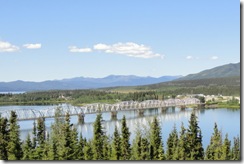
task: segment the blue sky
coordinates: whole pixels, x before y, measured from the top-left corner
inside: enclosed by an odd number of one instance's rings
[[[16,80],[39,81],[85,76],[83,77],[104,77],[112,74],[117,75],[132,75],[157,77],[167,75],[185,75],[197,72],[217,66],[230,63],[236,63],[240,61],[240,1],[236,0],[173,0],[122,0],[50,0],[35,1],[31,0],[20,1],[16,0],[0,0],[0,81],[12,81]]]

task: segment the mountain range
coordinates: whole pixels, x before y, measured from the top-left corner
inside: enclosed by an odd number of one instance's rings
[[[188,80],[207,79],[240,76],[240,62],[234,64],[232,63],[216,67],[211,69],[205,70],[195,74],[190,74],[186,76],[163,76],[158,78],[147,76],[148,77],[143,77],[131,75],[112,75],[102,78],[93,78],[79,77],[67,79],[59,80],[52,80],[40,82],[35,82],[19,81],[21,80],[10,82],[0,82],[0,92],[5,92],[26,91],[30,91],[53,90],[61,90],[84,89],[92,89],[109,87],[124,86],[136,86],[156,84],[160,84],[164,82],[175,81],[184,81],[185,84]],[[198,80],[199,84],[201,81]]]
[[[170,81],[178,78],[182,76],[163,76],[158,78],[147,76],[149,77],[143,77],[131,75],[126,76],[124,75],[112,75],[102,78],[91,78],[79,77],[68,79],[48,81],[39,82],[35,82],[19,81],[21,80],[10,82],[0,82],[0,92],[4,92],[25,91],[31,91],[52,90],[64,90],[81,89],[91,89],[108,87],[123,86],[131,86],[144,85]]]

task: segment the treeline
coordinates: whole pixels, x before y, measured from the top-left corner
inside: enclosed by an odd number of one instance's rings
[[[155,91],[136,92],[123,93],[111,91],[95,90],[85,90],[87,91],[83,91],[72,94],[71,96],[74,101],[73,100],[73,104],[92,103],[102,102],[107,103],[115,103],[121,101],[132,101],[130,100],[137,101],[142,101],[152,99],[157,99],[158,97],[158,96]]]
[[[138,101],[142,101],[150,99],[158,99],[158,96],[155,91],[136,92],[126,93],[122,93],[110,91],[96,90],[59,90],[55,91],[49,91],[35,92],[31,92],[20,94],[4,94],[0,95],[0,104],[14,104],[12,103],[19,104],[52,104],[66,102],[75,105],[90,103],[104,102],[105,103],[114,103],[120,101],[131,101],[129,100]]]
[[[240,87],[236,86],[198,86],[196,87],[190,87],[192,88],[186,87],[179,87],[170,89],[168,88],[162,88],[157,91],[160,96],[161,94],[168,95],[174,95],[172,94],[179,95],[195,94],[199,94],[200,93],[206,95],[216,95],[220,94],[224,96],[240,96]]]
[[[47,132],[45,128],[45,119],[39,118],[36,123],[34,123],[32,136],[28,135],[25,141],[20,141],[20,131],[19,126],[17,123],[17,116],[15,112],[11,112],[11,116],[9,120],[0,117],[0,159],[5,160],[240,160],[240,142],[239,137],[235,138],[233,146],[231,146],[231,142],[226,133],[224,140],[221,132],[215,123],[214,130],[209,144],[205,151],[202,144],[202,134],[196,116],[193,111],[190,118],[188,128],[185,128],[183,124],[182,125],[179,134],[175,126],[167,139],[167,143],[165,146],[162,138],[161,129],[156,116],[150,124],[148,131],[138,130],[132,143],[130,143],[130,137],[131,133],[127,125],[125,115],[121,122],[121,130],[116,126],[112,137],[106,136],[106,129],[102,127],[103,122],[102,115],[98,114],[94,123],[93,138],[88,140],[80,134],[78,135],[77,129],[70,122],[70,117],[67,113],[65,118],[59,116],[59,112],[56,113],[55,121],[51,128],[50,132]]]
[[[240,86],[240,76],[235,76],[233,77],[214,78],[204,79],[186,80],[175,80],[167,82],[159,83],[157,84],[147,85],[148,87],[152,87],[169,86],[182,86],[189,87],[206,86]]]

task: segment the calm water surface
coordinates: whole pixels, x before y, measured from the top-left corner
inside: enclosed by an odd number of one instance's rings
[[[121,127],[121,120],[124,114],[127,120],[127,124],[130,130],[131,134],[131,142],[135,135],[136,130],[141,129],[146,135],[148,132],[148,122],[151,122],[155,115],[160,122],[161,127],[162,131],[162,136],[164,141],[164,145],[166,145],[166,140],[169,134],[172,130],[174,125],[175,125],[179,133],[181,125],[182,122],[187,129],[188,125],[188,122],[193,109],[189,108],[182,110],[178,108],[169,108],[164,111],[157,109],[149,109],[144,111],[144,116],[139,116],[137,112],[133,110],[131,111],[124,111],[118,112],[116,120],[111,120],[111,116],[110,113],[103,113],[103,125],[105,128],[108,135],[112,136],[114,131],[115,125],[120,129]],[[210,138],[213,132],[214,123],[216,122],[219,128],[222,132],[223,136],[228,132],[229,139],[233,142],[233,137],[240,136],[240,110],[234,110],[223,108],[217,109],[199,109],[195,110],[199,122],[199,126],[202,131],[204,149],[209,144]],[[71,116],[71,122],[78,128],[78,133],[82,132],[82,135],[88,139],[92,137],[93,131],[93,123],[96,117],[96,114],[87,114],[85,117],[85,124],[78,124],[77,120],[78,120],[77,116]],[[25,139],[28,133],[32,134],[33,123],[32,119],[27,121],[19,121],[21,132],[21,139]],[[5,110],[18,109],[38,109],[36,110],[51,108],[56,107],[56,105],[52,106],[0,106],[0,112]],[[48,118],[45,122],[48,130],[50,130],[50,127],[54,120],[53,118]]]

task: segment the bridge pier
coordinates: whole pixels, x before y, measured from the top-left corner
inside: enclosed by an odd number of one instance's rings
[[[144,116],[144,110],[142,109],[137,109],[138,115],[140,116]]]
[[[181,110],[185,110],[186,109],[186,105],[181,105],[180,109],[181,107]]]
[[[117,111],[111,111],[111,119],[115,120],[114,119],[116,120],[117,118]]]
[[[205,104],[203,103],[199,104],[197,106],[198,109],[201,109],[205,107]]]
[[[84,120],[85,114],[81,113],[82,114],[78,114],[78,122],[82,124],[86,123],[85,122]]]
[[[161,113],[166,113],[166,112],[168,108],[166,107],[162,107],[161,109]]]

